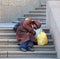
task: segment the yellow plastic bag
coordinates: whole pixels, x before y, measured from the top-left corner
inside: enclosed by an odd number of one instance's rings
[[[48,44],[48,39],[46,33],[42,31],[39,35],[38,33],[37,40],[37,42],[39,46],[43,46]]]

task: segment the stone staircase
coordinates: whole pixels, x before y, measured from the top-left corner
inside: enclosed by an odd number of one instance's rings
[[[28,12],[30,13],[24,14],[25,15],[21,18],[19,19],[24,19],[26,17],[32,18],[33,20],[37,20],[36,19],[41,21],[43,30],[47,33],[47,38],[48,36],[49,41],[48,45],[44,46],[41,46],[35,45],[34,48],[35,51],[33,52],[28,52],[30,51],[24,52],[23,52],[19,50],[19,46],[17,45],[16,34],[13,30],[13,28],[15,24],[16,23],[0,23],[0,59],[57,59],[57,53],[55,49],[54,41],[51,34],[50,30],[46,27],[46,6],[44,5],[40,6],[42,7],[36,8],[35,9],[35,10]],[[16,20],[16,22],[17,22],[17,21]]]

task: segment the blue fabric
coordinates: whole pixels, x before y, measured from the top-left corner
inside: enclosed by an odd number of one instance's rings
[[[14,31],[16,32],[19,25],[23,23],[25,20],[23,19],[22,21],[22,19],[17,23],[16,24],[13,28]]]
[[[28,47],[33,47],[33,42],[32,41],[28,41],[26,42],[25,42],[21,44],[20,43],[20,48],[25,48],[26,49]]]

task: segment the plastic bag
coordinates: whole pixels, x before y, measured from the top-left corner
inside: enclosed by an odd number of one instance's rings
[[[43,31],[42,28],[40,28],[34,31],[36,32],[35,38],[37,38],[38,35]]]
[[[38,34],[37,38],[37,42],[39,46],[43,46],[48,44],[48,39],[46,34],[43,30],[40,34]]]

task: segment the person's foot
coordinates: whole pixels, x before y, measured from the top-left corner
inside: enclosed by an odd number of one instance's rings
[[[20,48],[20,51],[26,52],[27,50],[24,48]]]
[[[27,51],[34,51],[34,49],[30,47],[29,48],[28,46]]]

